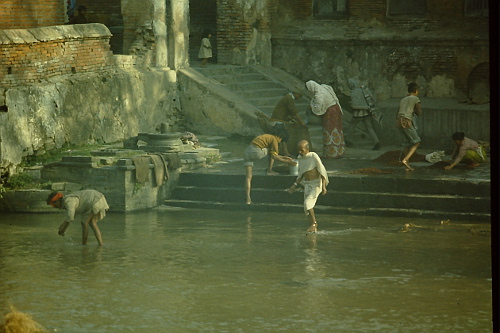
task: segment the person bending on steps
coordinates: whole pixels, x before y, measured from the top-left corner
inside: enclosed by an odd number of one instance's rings
[[[300,182],[304,187],[304,210],[306,215],[308,215],[310,225],[306,232],[317,233],[317,222],[315,216],[314,209],[317,199],[320,194],[325,195],[327,191],[326,187],[329,182],[327,172],[319,156],[314,152],[310,152],[309,141],[303,140],[298,143],[299,158],[298,156],[299,171],[297,179],[294,183],[288,190],[290,194],[294,192]]]
[[[263,158],[269,155],[269,162],[267,171],[267,175],[276,175],[277,173],[272,171],[275,160],[285,163],[289,165],[295,166],[296,164],[291,157],[279,155],[278,150],[279,142],[287,138],[287,132],[283,129],[273,130],[273,134],[263,134],[254,138],[250,144],[245,150],[244,155],[244,164],[246,172],[245,184],[246,200],[247,205],[252,203],[250,192],[251,194],[251,186],[253,171],[253,162]]]

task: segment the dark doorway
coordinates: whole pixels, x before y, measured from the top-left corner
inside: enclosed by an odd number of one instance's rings
[[[211,41],[213,56],[209,61],[213,63],[217,61],[217,4],[216,0],[190,0],[190,19],[189,52],[190,56],[189,56],[191,64],[199,63],[198,54],[204,33],[208,31],[212,34]]]

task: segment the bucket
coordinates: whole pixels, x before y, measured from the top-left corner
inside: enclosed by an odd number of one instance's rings
[[[293,161],[297,164],[295,166],[289,165],[289,174],[293,176],[298,176],[298,160],[294,159]]]

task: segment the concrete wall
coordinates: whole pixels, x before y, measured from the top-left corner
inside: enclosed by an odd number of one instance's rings
[[[4,100],[4,112],[0,112],[0,173],[13,172],[25,156],[64,145],[68,143],[76,145],[116,142],[136,135],[140,132],[155,132],[160,123],[168,123],[174,131],[182,119],[178,98],[175,72],[167,69],[144,70],[132,68],[116,69],[111,73],[91,73],[54,77],[51,82],[29,86],[21,86],[3,89],[1,95]]]

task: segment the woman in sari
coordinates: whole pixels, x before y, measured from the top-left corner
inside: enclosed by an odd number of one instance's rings
[[[310,104],[312,113],[322,117],[322,121],[323,129],[322,133],[323,141],[323,147],[322,158],[340,158],[345,152],[345,145],[342,127],[342,110],[338,99],[332,87],[325,84],[318,84],[317,82],[310,80],[306,84],[307,89],[314,94]]]

